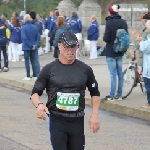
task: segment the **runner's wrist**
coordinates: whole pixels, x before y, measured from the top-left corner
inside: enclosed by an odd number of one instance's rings
[[[38,108],[40,104],[41,105],[44,105],[42,104],[44,103],[40,102],[36,104],[35,107]]]

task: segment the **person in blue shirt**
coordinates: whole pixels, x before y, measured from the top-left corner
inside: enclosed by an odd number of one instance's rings
[[[24,17],[24,22],[25,22],[23,26],[22,27],[21,31],[22,45],[22,49],[24,52],[25,65],[26,71],[26,77],[22,80],[31,80],[30,73],[30,69],[29,58],[32,66],[33,73],[32,78],[32,79],[36,80],[38,75],[39,75],[39,71],[37,65],[38,59],[37,61],[38,57],[38,52],[37,50],[40,45],[40,34],[37,27],[31,23],[31,18],[29,14],[26,14]]]
[[[2,72],[8,72],[9,71],[8,64],[8,57],[6,47],[6,43],[7,45],[8,40],[10,37],[10,32],[8,28],[6,27],[5,22],[4,23],[0,17],[0,72],[4,71]],[[2,52],[3,52],[4,64],[4,65],[2,68],[1,53]]]
[[[81,48],[82,45],[82,23],[80,19],[78,17],[77,13],[75,12],[72,13],[72,18],[70,19],[69,24],[72,30],[75,34],[78,40],[80,46],[79,47],[76,52],[76,59],[80,59],[78,57],[79,53],[81,56],[82,52],[81,53],[82,47]]]
[[[54,25],[53,21],[52,17],[53,19],[53,11],[50,11],[49,15],[45,20],[44,25],[46,40],[45,53],[48,53],[50,50],[50,46],[49,39],[50,41],[49,33],[49,31],[50,33]]]
[[[67,23],[68,25],[69,23],[69,19],[70,21],[69,17],[66,16],[65,11],[61,11],[61,17],[62,15]]]
[[[19,21],[19,19],[15,17],[12,17],[11,24],[9,27],[9,29],[11,33],[9,45],[8,54],[9,58],[8,56],[9,61],[11,60],[13,62],[19,61],[20,50],[19,49],[19,44],[22,43],[21,38],[21,27]],[[11,58],[11,54],[13,57],[14,58]]]
[[[146,90],[147,98],[147,103],[142,106],[144,108],[150,108],[150,20],[148,20],[145,25],[146,27],[147,33],[148,31],[147,39],[145,39],[141,36],[139,36],[138,35],[137,40],[140,41],[140,51],[143,52],[143,77]]]
[[[94,15],[92,15],[90,19],[91,20],[91,24],[89,28],[88,27],[87,37],[88,35],[88,40],[90,40],[90,58],[88,59],[96,59],[97,57],[97,47],[96,43],[98,39],[99,35],[99,27],[96,16]]]
[[[25,20],[23,20],[26,13],[25,11],[21,11],[18,19],[19,19],[20,24],[23,25],[24,21]]]

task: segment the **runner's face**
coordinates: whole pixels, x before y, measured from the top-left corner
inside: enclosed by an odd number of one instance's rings
[[[69,61],[73,61],[75,59],[76,55],[76,51],[78,47],[76,45],[74,46],[69,46],[65,47],[61,42],[58,46],[59,46],[60,52],[60,57],[61,57],[66,60]]]

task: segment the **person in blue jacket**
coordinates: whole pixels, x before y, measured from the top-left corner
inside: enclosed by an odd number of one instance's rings
[[[104,34],[103,39],[104,42],[106,42],[106,46],[105,49],[104,54],[106,57],[106,59],[108,67],[110,73],[111,81],[111,85],[110,94],[103,99],[104,100],[114,101],[115,100],[122,100],[122,93],[123,81],[122,64],[122,55],[123,57],[124,53],[115,53],[113,50],[114,40],[115,42],[117,28],[119,27],[123,28],[124,29],[128,32],[128,29],[127,24],[125,20],[121,19],[121,17],[118,13],[120,6],[118,5],[113,5],[109,7],[109,11],[108,12],[109,16],[107,17],[106,18],[106,25]],[[118,74],[118,89],[116,93],[116,77]],[[115,23],[116,24],[117,24],[118,27],[116,27]]]
[[[61,11],[61,17],[62,15],[67,23],[68,25],[70,20],[69,17],[66,16],[65,11]]]
[[[91,20],[91,24],[89,28],[88,27],[87,37],[89,41],[90,39],[90,58],[88,59],[96,59],[97,57],[97,47],[96,43],[98,39],[99,35],[99,27],[96,16],[94,15],[92,15],[90,19]]]
[[[82,23],[80,19],[78,17],[77,13],[75,12],[72,13],[72,18],[70,19],[69,24],[72,30],[75,34],[78,40],[80,46],[79,47],[76,52],[76,59],[80,59],[78,57],[79,53],[81,56],[82,52],[81,53],[82,46],[81,48],[82,42]]]
[[[10,61],[14,62],[19,61],[19,57],[20,53],[19,48],[19,44],[22,43],[21,38],[21,27],[19,21],[19,19],[15,17],[12,17],[11,24],[9,27],[9,29],[11,33],[9,45],[8,52],[8,57],[9,61]]]
[[[46,39],[45,52],[46,53],[48,53],[50,50],[50,46],[49,39],[50,41],[49,33],[49,31],[50,33],[52,29],[53,30],[54,23],[52,17],[53,19],[53,11],[50,11],[49,16],[45,19],[44,26]]]
[[[8,64],[8,57],[7,53],[6,46],[7,43],[10,38],[10,32],[8,28],[6,26],[5,21],[4,23],[0,17],[0,72],[8,72],[9,71]],[[1,51],[3,54],[4,62],[4,66],[2,67],[1,55]]]
[[[33,79],[36,80],[38,75],[39,75],[39,71],[36,63],[37,63],[38,56],[38,52],[37,50],[40,45],[40,34],[36,26],[31,23],[31,19],[29,14],[26,14],[24,17],[24,22],[25,22],[23,26],[22,27],[21,31],[22,45],[22,50],[24,51],[24,55],[26,71],[27,75],[26,76],[23,80],[29,80],[31,79],[30,76],[30,69],[29,58],[32,66],[33,73],[32,78]]]

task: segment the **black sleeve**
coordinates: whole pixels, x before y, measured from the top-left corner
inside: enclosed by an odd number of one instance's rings
[[[40,73],[36,81],[32,90],[32,95],[31,96],[35,93],[37,93],[40,97],[42,95],[44,90],[45,90],[45,87],[46,89],[49,81],[49,70],[50,70],[48,65],[47,65],[44,67],[43,68]]]
[[[103,41],[107,43],[110,42],[111,38],[111,29],[109,27],[110,21],[107,21],[106,23],[105,30],[103,38]]]
[[[51,32],[50,37],[50,45],[53,45],[53,41],[55,36],[56,30],[55,30]]]
[[[100,96],[100,93],[98,89],[98,84],[95,78],[92,68],[88,66],[87,71],[87,73],[88,77],[86,87],[87,85],[88,89],[90,92],[91,97],[94,96]]]

